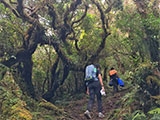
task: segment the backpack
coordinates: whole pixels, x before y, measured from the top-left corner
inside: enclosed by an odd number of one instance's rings
[[[118,82],[121,87],[124,87],[125,86],[123,82],[120,78],[118,78]]]
[[[94,81],[97,81],[98,80],[97,73],[97,69],[92,63],[90,66],[89,64],[86,68],[85,73],[85,83],[87,87],[88,85],[88,84]]]
[[[110,70],[109,73],[110,78],[113,79],[118,79],[117,72],[116,70]]]

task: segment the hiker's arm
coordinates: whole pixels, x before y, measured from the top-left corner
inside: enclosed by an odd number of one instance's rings
[[[99,74],[98,77],[103,90],[104,90],[104,87],[102,79],[101,74]]]
[[[86,92],[89,96],[89,88],[87,86],[87,92]]]

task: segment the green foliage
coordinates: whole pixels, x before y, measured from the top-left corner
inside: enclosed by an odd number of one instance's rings
[[[91,31],[93,30],[91,29],[95,29],[95,27],[94,23],[96,23],[96,16],[94,14],[90,14],[88,13],[86,17],[83,21],[82,26],[81,24],[81,29],[88,33]]]
[[[160,108],[156,108],[154,109],[149,111],[148,114],[149,114],[153,117],[150,117],[150,120],[160,120]]]
[[[48,115],[44,115],[44,117],[43,118],[47,120],[56,120],[58,118],[53,118],[52,116]]]
[[[158,24],[160,24],[160,17],[157,18],[153,13],[150,13],[147,17],[147,19],[144,19],[144,24],[149,26],[149,29],[152,30],[153,30],[153,36],[156,29],[157,31],[159,28]]]
[[[51,79],[51,68],[53,63],[54,63],[56,56],[55,52],[53,48],[53,47],[46,46],[42,47],[39,46],[33,55],[33,57],[32,58],[34,63],[33,68],[33,76],[32,74],[33,83],[36,87],[36,90],[37,88],[39,94],[43,93],[42,92],[42,88],[44,80],[50,81]],[[46,85],[45,87],[45,90],[48,89]]]
[[[140,110],[136,110],[136,111],[130,114],[125,114],[124,116],[124,120],[147,120],[147,118],[145,114],[141,111]]]
[[[47,104],[44,103],[41,107],[38,102],[27,96],[22,95],[22,91],[21,91],[16,83],[15,83],[13,78],[12,77],[11,73],[7,72],[3,79],[0,82],[0,95],[1,93],[0,100],[1,108],[0,112],[1,112],[0,118],[3,118],[3,120],[8,120],[6,119],[13,120],[32,120],[32,119],[36,120],[45,119],[43,120],[48,120],[48,118],[52,118],[52,119],[53,120],[53,118],[57,119],[59,118],[67,119],[68,115],[65,113],[63,109],[60,109],[51,103]],[[48,108],[43,108],[46,107]],[[49,108],[50,110],[47,109]]]
[[[86,53],[87,53],[88,56],[92,55],[92,53],[94,53],[98,46],[101,40],[101,38],[100,34],[102,34],[102,30],[103,29],[99,28],[99,23],[97,21],[98,18],[93,14],[89,14],[89,12],[86,17],[83,21],[82,25],[81,26],[81,32],[79,45],[83,52]]]
[[[145,109],[146,105],[149,109],[155,105],[150,96],[158,94],[157,90],[160,84],[158,77],[153,74],[154,67],[157,67],[157,63],[149,63],[150,49],[146,39],[149,37],[149,40],[158,41],[159,39],[160,18],[152,13],[152,8],[148,5],[145,20],[138,12],[135,4],[125,6],[126,0],[123,4],[121,0],[115,0],[113,6],[112,11],[106,15],[106,21],[107,31],[112,34],[107,39],[105,49],[99,54],[100,58],[96,59],[101,65],[109,67],[114,66],[118,69],[120,63],[124,64],[125,71],[129,71],[122,77],[127,82],[127,86],[131,86],[132,90],[123,97],[120,101],[121,105],[127,112],[126,117],[129,120],[135,120],[146,119],[146,115],[141,111],[135,111],[141,107]],[[0,94],[1,92],[0,102],[2,105],[2,112],[4,115],[0,116],[4,119],[18,119],[22,118],[25,119],[28,113],[28,118],[31,118],[33,114],[33,119],[54,119],[52,115],[54,114],[52,104],[47,104],[51,110],[46,109],[45,107],[38,104],[30,98],[26,97],[21,100],[22,92],[14,82],[14,80],[10,74],[9,69],[0,64]],[[60,44],[62,50],[69,60],[78,65],[84,65],[87,58],[94,54],[99,46],[103,36],[103,32],[101,25],[100,14],[93,8],[96,7],[91,5],[85,18],[79,23],[74,24],[73,28],[75,35],[70,34],[69,37],[76,37],[80,51],[75,50],[75,42],[67,38],[67,45]],[[24,31],[29,27],[29,24],[23,22],[21,18],[16,17],[9,8],[5,8],[0,2],[1,19],[0,20],[0,61],[8,59],[16,54],[19,49],[23,48],[25,41]],[[44,87],[44,92],[50,89],[51,77],[52,77],[51,68],[56,59],[57,55],[53,47],[52,48],[50,43],[48,46],[38,46],[38,47],[32,56],[33,63],[32,80],[33,84],[36,89],[38,98],[42,95],[43,84],[45,80],[47,81]],[[70,100],[82,99],[85,94],[80,94],[81,92],[83,80],[83,72],[79,73],[76,71],[71,71],[64,83],[56,92],[55,103],[62,105],[68,105]],[[55,18],[58,30],[62,25],[66,11],[70,7],[73,0],[61,0],[60,2],[56,1],[52,1],[51,4],[57,14]],[[67,20],[68,18],[67,24],[70,26],[72,22],[81,18],[84,13],[84,4],[90,4],[91,0],[86,0],[75,10],[77,11],[68,13]],[[47,7],[44,3],[44,9],[46,10],[41,11],[41,7],[36,11],[39,17],[39,15],[46,19],[42,25],[53,32],[58,33],[52,29],[51,23],[54,22],[48,14]],[[154,119],[158,118],[159,110],[158,108],[148,112],[154,116],[150,119]],[[59,82],[63,75],[62,68],[63,70],[63,65],[61,61],[58,65],[60,72],[59,79],[55,79]],[[113,119],[117,119],[122,109],[113,110]],[[51,42],[60,42],[59,38],[53,33],[55,35],[51,35]],[[32,2],[36,5],[44,0],[38,1],[28,1],[28,4]],[[45,36],[43,45],[49,38]],[[21,104],[24,100],[27,105]],[[18,111],[23,115],[20,118]],[[151,81],[152,80],[155,86],[151,87],[153,85]],[[123,8],[123,12],[118,10]],[[30,111],[34,112],[31,116]],[[76,92],[76,95],[70,94]],[[11,71],[15,71],[13,67]],[[99,6],[103,8],[102,4]],[[97,0],[96,2],[102,2]],[[131,109],[127,111],[125,109]],[[134,111],[134,113],[129,113]]]
[[[152,106],[157,107],[156,102],[151,99],[151,95],[156,94],[158,94],[157,88],[158,84],[154,79],[152,79],[152,83],[150,83],[148,82],[147,77],[149,80],[148,76],[154,75],[154,70],[156,69],[157,65],[157,63],[143,63],[145,64],[141,64],[133,71],[135,72],[129,72],[128,71],[126,80],[127,79],[133,81],[129,84],[132,84],[132,91],[128,93],[123,97],[122,97],[121,101],[122,105],[124,108],[129,107],[133,108],[132,109],[131,113],[126,113],[124,116],[125,119],[130,120],[138,120],[152,118],[146,114],[145,114],[141,111],[137,111],[134,110],[141,109],[145,109],[147,112]],[[159,108],[152,110],[147,113],[151,114],[155,114],[159,113]],[[153,87],[151,87],[154,83],[155,86]],[[135,111],[135,112],[132,113],[132,111]],[[153,98],[157,98],[159,97],[155,97]],[[141,106],[142,108],[139,107]],[[154,119],[153,115],[152,116]],[[153,78],[155,77],[151,77]],[[153,84],[151,85],[149,84]]]
[[[139,85],[142,89],[144,92],[146,90],[147,91],[151,94],[152,94],[157,90],[153,88],[152,89],[150,88],[148,82],[147,84],[146,78],[150,75],[152,75],[154,70],[157,66],[157,63],[151,63],[149,64],[143,64],[139,65],[139,67],[135,69],[135,72],[133,74],[132,79],[134,82],[134,83]],[[156,86],[158,85],[157,83]]]
[[[11,56],[15,55],[17,48],[21,46],[22,45],[23,35],[23,29],[22,31],[24,25],[22,25],[22,21],[21,19],[17,19],[10,10],[6,8],[1,4],[0,5],[1,16],[0,25],[0,42],[1,40],[0,49],[0,56],[4,59],[10,58]]]
[[[135,99],[136,95],[136,94],[138,90],[138,87],[134,87],[136,88],[132,88],[132,91],[128,93],[123,97],[121,98],[121,102],[124,107],[132,106],[130,105],[136,101]]]
[[[136,111],[133,113],[132,114],[133,117],[132,120],[143,120],[141,119],[146,120],[146,116],[143,112],[136,110],[138,111]]]
[[[152,49],[153,46],[153,49],[158,49],[154,46],[149,44],[154,44],[153,41],[158,45],[157,43],[160,43],[158,42],[159,30],[159,26],[160,18],[156,16],[149,10],[148,13],[145,18],[140,14],[137,11],[133,5],[133,3],[131,6],[127,5],[127,7],[122,11],[118,13],[117,12],[116,21],[116,25],[120,32],[118,33],[120,34],[119,36],[122,34],[124,34],[123,42],[120,42],[120,44],[125,44],[128,50],[127,54],[129,52],[131,53],[129,57],[131,62],[132,62],[133,67],[138,66],[138,63],[142,61],[147,61],[151,53]],[[147,8],[151,9],[150,7]],[[154,39],[155,40],[152,40],[150,39]],[[121,38],[120,40],[122,41]],[[149,40],[145,40],[148,39],[149,39]]]
[[[119,114],[118,114],[120,112],[120,109],[115,109],[113,111],[112,110],[110,114],[112,116],[111,118],[107,118],[111,120],[114,120],[118,118]],[[113,115],[113,116],[112,115]],[[109,116],[110,117],[110,116]]]
[[[160,114],[154,114],[152,118],[149,119],[151,120],[160,120]]]
[[[2,64],[0,64],[0,80],[2,80],[6,72],[10,70],[5,66]]]
[[[153,115],[154,114],[160,114],[160,108],[156,108],[154,109],[149,111],[148,113]]]
[[[16,51],[18,46],[22,45],[22,41],[23,37],[21,32],[20,34],[21,31],[17,30],[19,29],[19,26],[15,24],[12,23],[12,21],[7,21],[1,20],[0,22],[0,26],[4,29],[1,29],[0,34],[1,46],[1,50],[0,54],[1,56],[12,57],[10,56],[15,55]]]
[[[5,119],[20,119],[31,120],[32,118],[32,116],[29,111],[24,108],[25,104],[26,106],[25,102],[20,99],[20,98],[22,95],[22,93],[17,84],[15,83],[13,78],[10,72],[7,71],[4,77],[0,82],[0,91],[1,95],[0,99],[1,107],[2,117]]]

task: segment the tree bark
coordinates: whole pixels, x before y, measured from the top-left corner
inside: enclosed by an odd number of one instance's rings
[[[31,96],[33,98],[37,97],[35,95],[34,87],[32,83],[32,68],[33,64],[32,60],[32,56],[29,55],[28,59],[26,59],[23,63],[24,67],[23,70],[24,68],[23,74],[24,82],[25,80],[26,89],[23,89],[24,92],[27,92],[27,95]]]
[[[57,75],[56,79],[55,78],[52,79],[55,79],[54,82],[54,84],[51,90],[48,91],[42,96],[45,100],[50,101],[53,96],[54,96],[57,89],[62,85],[63,85],[64,82],[68,75],[70,71],[68,66],[66,65],[64,65],[63,71],[63,75],[62,80],[59,75],[58,73],[58,77]]]
[[[104,69],[104,73],[103,80],[107,82],[107,71],[108,67],[105,67]]]

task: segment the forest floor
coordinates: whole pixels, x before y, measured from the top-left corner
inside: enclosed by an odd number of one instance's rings
[[[97,102],[95,98],[95,101],[93,108],[93,111],[91,112],[92,120],[108,120],[108,117],[111,113],[112,112],[116,109],[120,108],[120,105],[116,103],[128,92],[128,89],[126,88],[121,88],[117,93],[113,95],[112,92],[112,90],[110,89],[107,89],[106,92],[107,96],[103,96],[102,99],[103,113],[105,116],[106,117],[102,119],[98,118],[97,106]],[[87,120],[87,119],[84,115],[89,98],[87,95],[83,97],[83,99],[78,100],[70,102],[70,103],[65,110],[66,110],[66,111],[73,119],[74,120]],[[108,93],[107,91],[108,90]]]

